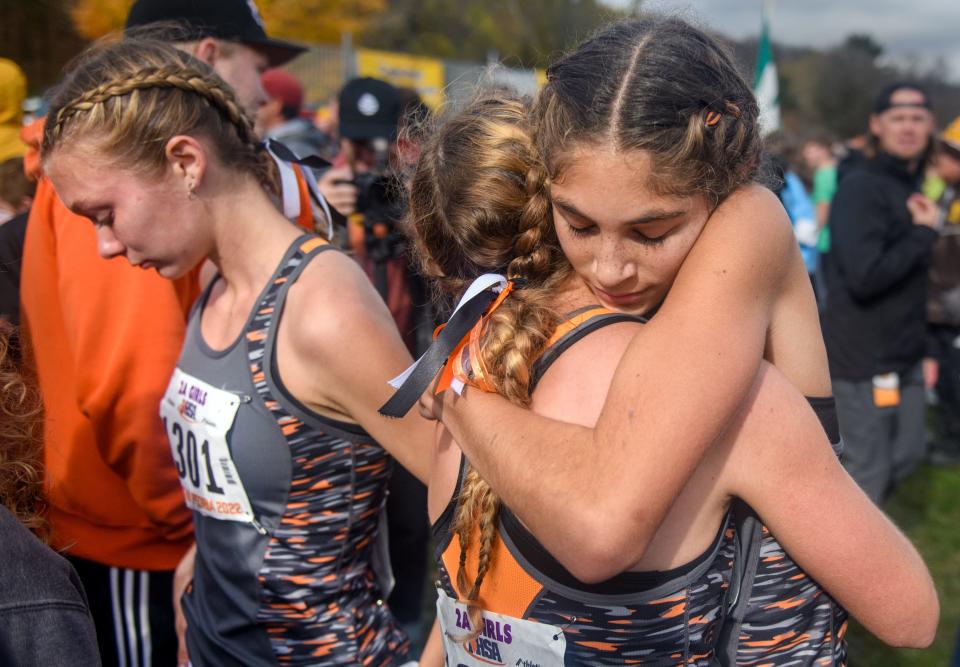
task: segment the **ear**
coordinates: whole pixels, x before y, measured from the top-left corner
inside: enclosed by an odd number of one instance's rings
[[[869,118],[869,127],[870,133],[874,136],[879,136],[881,129],[881,123],[880,118],[878,114],[871,114]]]
[[[177,135],[168,140],[165,149],[165,155],[169,166],[174,177],[182,181],[188,194],[200,188],[208,165],[207,150],[197,139],[188,135]]]
[[[214,67],[215,62],[221,55],[220,43],[216,38],[210,37],[204,37],[196,43],[193,55],[198,59],[208,65]]]

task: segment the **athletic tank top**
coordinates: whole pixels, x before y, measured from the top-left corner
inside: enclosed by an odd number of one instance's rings
[[[187,503],[193,509],[197,551],[194,579],[182,602],[189,626],[187,641],[192,665],[218,667],[276,665],[391,665],[404,663],[408,645],[382,600],[384,594],[375,578],[372,564],[391,463],[386,452],[358,426],[317,415],[290,395],[279,377],[276,360],[276,331],[288,291],[313,257],[332,248],[319,238],[304,236],[295,241],[262,291],[237,341],[222,351],[211,350],[201,338],[201,316],[213,284],[206,289],[191,314],[184,347],[161,407]]]
[[[718,653],[724,665],[753,665],[767,667],[845,665],[847,649],[845,638],[847,627],[847,613],[797,565],[763,524],[754,510],[741,500],[735,498],[731,509],[735,526],[737,553],[727,606],[729,610],[722,627]],[[842,453],[843,444],[840,437],[835,402],[830,398],[808,398],[838,456]]]
[[[481,633],[474,641],[460,641],[472,626],[465,606],[457,601],[456,574],[463,556],[471,583],[477,572],[479,531],[474,527],[467,553],[462,555],[458,539],[452,533],[456,504],[464,479],[467,464],[464,458],[453,498],[433,527],[438,568],[438,606],[448,663],[451,667],[490,665],[673,665],[716,665],[715,649],[734,557],[734,531],[725,517],[711,546],[697,559],[679,568],[661,572],[625,572],[599,584],[582,584],[542,547],[505,505],[500,508],[496,539],[488,570],[479,589],[479,606],[483,609]],[[532,370],[532,389],[552,362],[577,341],[602,326],[635,318],[593,307],[577,313],[566,322]]]

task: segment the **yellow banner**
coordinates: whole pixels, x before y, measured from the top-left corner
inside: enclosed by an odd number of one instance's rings
[[[366,49],[356,49],[357,76],[366,76],[385,80],[398,87],[411,88],[417,91],[426,105],[432,109],[439,107],[444,99],[444,66],[441,60],[404,54]]]

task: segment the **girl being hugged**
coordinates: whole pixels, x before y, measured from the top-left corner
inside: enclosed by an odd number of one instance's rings
[[[275,205],[278,186],[272,164],[228,86],[205,65],[172,47],[147,41],[127,40],[91,51],[75,65],[54,99],[43,141],[44,166],[65,204],[97,225],[100,253],[176,279],[208,257],[218,271],[192,311],[183,350],[160,409],[187,502],[194,511],[196,544],[178,568],[179,577],[193,581],[182,600],[190,662],[195,665],[394,665],[406,663],[407,642],[383,601],[388,592],[374,573],[379,521],[391,462],[378,441],[389,443],[391,453],[417,476],[425,479],[431,431],[423,420],[384,421],[375,410],[390,391],[384,381],[410,361],[386,308],[354,261],[315,236],[304,235],[284,218]]]
[[[742,540],[734,499],[741,498],[758,511],[806,573],[782,553],[774,558],[791,574],[794,589],[763,589],[768,606],[754,609],[749,620],[761,627],[777,625],[791,640],[746,645],[741,649],[770,664],[844,664],[844,612],[814,581],[820,581],[870,629],[889,642],[928,643],[936,620],[936,597],[924,565],[912,546],[843,472],[819,419],[802,395],[774,367],[764,364],[743,408],[714,447],[710,448],[674,501],[645,554],[612,576],[585,582],[565,566],[563,556],[547,549],[472,465],[441,427],[430,479],[429,508],[437,545],[440,631],[430,649],[441,640],[449,664],[482,665],[495,657],[509,665],[522,660],[544,665],[729,664],[750,658],[737,657],[739,634],[729,646],[725,626],[734,591],[749,599],[753,589],[733,579]],[[442,290],[455,297],[482,274],[502,274],[502,292],[448,363],[455,379],[494,392],[535,414],[586,427],[594,426],[621,356],[643,328],[642,318],[599,305],[587,270],[575,262],[551,220],[547,172],[534,145],[527,106],[501,91],[483,95],[429,133],[411,184],[409,221],[422,268]],[[523,462],[534,475],[564,462],[529,458]],[[896,597],[871,585],[878,576],[898,580]],[[576,533],[576,510],[554,517]],[[439,664],[439,656],[427,651],[421,664]],[[913,623],[908,637],[898,624]],[[585,476],[577,484],[596,483]]]

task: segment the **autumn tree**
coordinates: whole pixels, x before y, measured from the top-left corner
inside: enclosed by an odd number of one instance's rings
[[[386,0],[257,0],[256,4],[265,23],[269,35],[309,43],[338,43],[342,33],[358,33],[366,27],[372,18],[386,9]],[[73,0],[71,13],[77,32],[88,39],[96,39],[110,32],[121,30],[133,0]]]
[[[371,47],[460,60],[485,61],[491,53],[511,65],[544,66],[565,50],[593,32],[606,21],[624,15],[594,0],[389,0],[389,9],[375,18],[360,38],[360,43]]]

